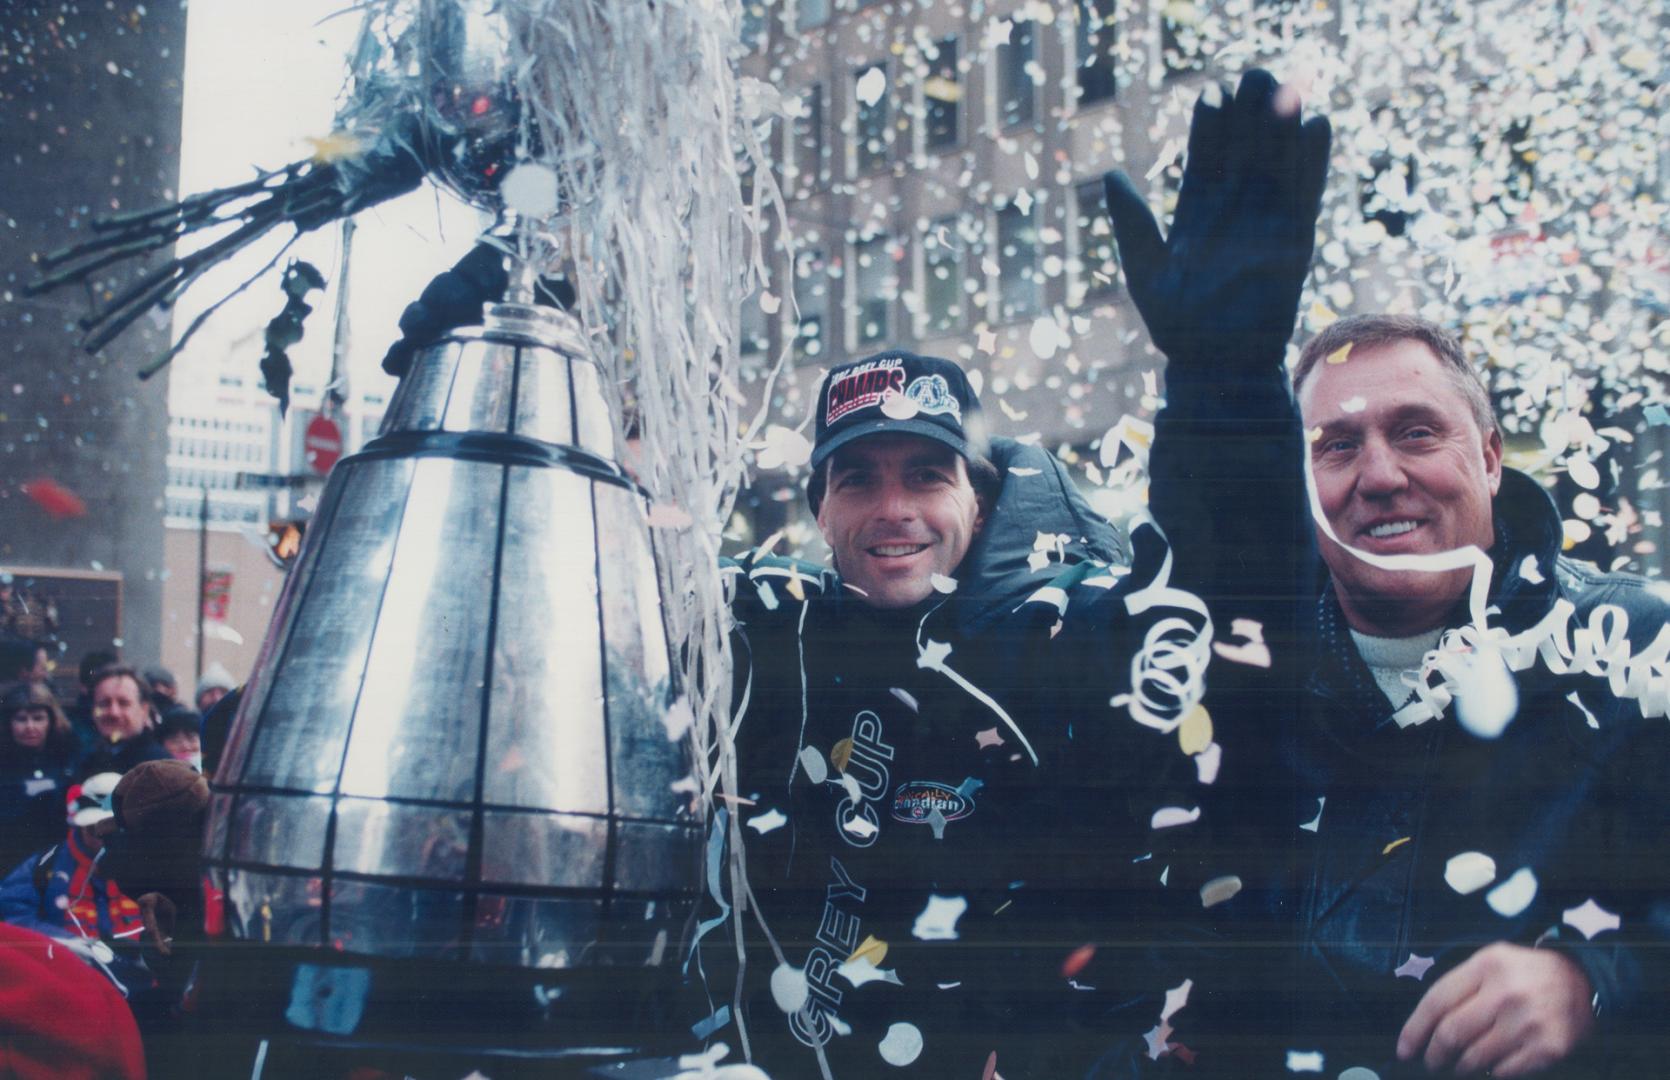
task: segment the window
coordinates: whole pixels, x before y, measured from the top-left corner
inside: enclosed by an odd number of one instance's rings
[[[830,0],[798,0],[795,25],[798,31],[804,31],[824,26],[830,19]]]
[[[955,36],[942,38],[934,44],[932,54],[928,56],[927,74],[922,87],[925,104],[925,145],[928,150],[938,150],[953,146],[958,142],[958,116],[962,90],[958,77],[958,44]]]
[[[1035,69],[1036,23],[1024,20],[1014,20],[1008,42],[1000,44],[997,49],[998,85],[998,106],[1000,126],[1005,128],[1032,122],[1036,112],[1036,87],[1033,74]]]
[[[962,327],[964,319],[963,292],[965,238],[961,236],[956,218],[945,218],[934,221],[923,241],[922,319],[924,332],[928,334],[944,333]]]
[[[806,88],[799,96],[798,105],[790,131],[791,145],[788,157],[792,171],[788,186],[791,197],[804,197],[821,188],[827,179],[825,158],[824,121],[824,90],[821,83]]]
[[[1116,95],[1116,0],[1077,0],[1076,36],[1078,101],[1081,106],[1112,100]]]
[[[855,104],[855,164],[858,172],[869,172],[886,165],[890,123],[889,90],[886,81],[887,68],[885,64],[874,64],[857,70],[854,74]],[[879,96],[873,92],[878,84],[882,88]]]
[[[898,291],[898,279],[887,236],[878,236],[860,242],[854,246],[854,272],[851,278],[853,290],[851,304],[854,320],[852,341],[858,346],[872,345],[890,337],[890,312]]]
[[[1073,306],[1117,292],[1118,265],[1115,240],[1105,212],[1103,185],[1099,179],[1080,183],[1075,189],[1075,257],[1072,264],[1073,274],[1071,281],[1070,302]]]
[[[1205,65],[1204,42],[1202,34],[1203,4],[1200,0],[1174,0],[1163,8],[1160,16],[1161,56],[1167,75],[1203,70]]]
[[[797,251],[794,262],[794,296],[799,315],[796,337],[797,355],[809,359],[824,356],[827,352],[827,335],[829,300],[829,273],[823,252],[815,249]]]
[[[1042,279],[1038,269],[1038,233],[1031,206],[1026,213],[1018,206],[1011,204],[1001,209],[997,216],[1000,321],[1011,321],[1035,315],[1042,310]]]
[[[743,0],[740,33],[742,46],[750,52],[757,52],[765,43],[768,27],[766,0]]]

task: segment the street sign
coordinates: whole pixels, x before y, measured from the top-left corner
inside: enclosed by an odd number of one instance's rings
[[[342,434],[339,425],[329,417],[318,415],[311,420],[305,430],[304,441],[305,461],[320,476],[327,474],[341,456],[343,447]]]
[[[241,490],[258,489],[294,489],[306,487],[309,483],[318,483],[318,477],[310,473],[298,474],[273,474],[249,472],[239,472],[236,477],[236,486]]]

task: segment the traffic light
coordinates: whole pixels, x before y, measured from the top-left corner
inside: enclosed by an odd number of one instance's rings
[[[269,556],[280,569],[286,570],[291,566],[300,550],[301,542],[307,523],[305,519],[271,521],[268,526],[267,543],[267,552]]]

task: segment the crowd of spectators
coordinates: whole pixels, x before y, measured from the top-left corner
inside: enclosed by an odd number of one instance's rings
[[[76,697],[62,701],[54,688],[53,649],[27,639],[0,639],[0,1059],[0,1075],[139,1078],[169,1071],[157,1057],[170,1043],[163,1035],[178,1028],[184,964],[170,962],[175,942],[202,934],[202,902],[195,862],[209,792],[202,761],[203,715],[236,686],[220,665],[212,665],[189,700],[183,700],[176,676],[161,666],[136,668],[109,651],[90,651],[79,662]],[[98,1003],[111,1022],[51,1037],[55,1012],[40,988],[51,985],[62,1000]]]

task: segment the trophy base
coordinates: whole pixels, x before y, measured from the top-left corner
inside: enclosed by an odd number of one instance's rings
[[[313,950],[229,946],[210,947],[199,963],[187,1021],[178,1034],[181,1070],[166,1075],[247,1076],[254,1080],[405,1080],[461,1080],[475,1072],[493,1079],[661,1076],[657,1061],[691,1050],[692,1040],[668,1036],[682,1028],[671,1019],[678,983],[671,970],[636,967],[540,971],[448,963],[377,959]]]

